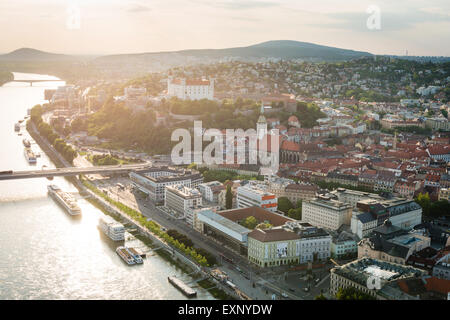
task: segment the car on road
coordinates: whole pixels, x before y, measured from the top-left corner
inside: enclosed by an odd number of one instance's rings
[[[305,292],[309,292],[309,288],[307,287],[305,287],[304,290]]]
[[[320,281],[320,278],[318,278],[314,280],[317,285]]]
[[[289,296],[284,292],[282,292],[281,295],[282,297],[286,298]]]
[[[288,289],[290,290],[288,291],[295,292],[295,289],[291,288]]]
[[[241,272],[241,269],[237,266],[236,265],[236,270],[240,272]]]
[[[168,230],[164,227],[161,227],[161,230],[165,232],[166,231]]]

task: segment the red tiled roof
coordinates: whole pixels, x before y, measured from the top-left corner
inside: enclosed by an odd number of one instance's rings
[[[292,141],[290,141],[286,140],[282,142],[281,146],[281,150],[291,151],[300,152],[300,145]]]
[[[446,146],[440,145],[435,145],[428,147],[428,148],[430,155],[434,155],[449,154],[450,152],[450,145],[444,145]]]
[[[434,277],[430,277],[425,279],[425,288],[429,291],[439,292],[439,293],[447,295],[448,292],[450,292],[450,280],[443,279]]]

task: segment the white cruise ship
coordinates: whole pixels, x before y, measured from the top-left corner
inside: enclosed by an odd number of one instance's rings
[[[122,241],[125,239],[124,232],[125,234],[125,229],[123,225],[115,220],[109,216],[104,216],[99,219],[99,225],[100,230],[112,240],[115,241]]]
[[[66,210],[69,214],[74,216],[79,215],[81,214],[81,210],[79,206],[77,204],[75,199],[69,194],[63,191],[56,185],[48,185],[48,193]]]

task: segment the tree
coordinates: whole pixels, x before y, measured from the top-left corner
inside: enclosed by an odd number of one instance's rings
[[[233,199],[233,195],[231,189],[231,185],[228,185],[226,191],[225,199],[226,205],[226,209],[231,209],[232,207]]]
[[[258,222],[254,216],[249,216],[242,222],[242,226],[243,226],[249,229],[253,229],[257,226]]]
[[[315,297],[314,300],[328,300],[323,294],[322,292],[321,294]]]
[[[442,200],[436,201],[432,203],[431,204],[429,213],[431,217],[435,218],[439,218],[445,216],[450,216],[450,202],[447,200]]]
[[[254,228],[259,229],[268,229],[272,227],[272,226],[270,223],[266,223],[262,222],[264,223],[260,223]]]
[[[302,216],[302,207],[294,209],[295,208],[293,208],[288,211],[287,216],[293,219],[297,220],[301,220]]]
[[[338,293],[337,291],[336,296],[337,300],[374,300],[376,299],[372,296],[362,292],[353,287],[349,287],[344,289],[343,288],[339,288]]]
[[[419,194],[416,199],[416,201],[422,208],[423,213],[425,216],[429,216],[430,215],[431,201],[428,193],[422,194],[424,193],[419,193]]]
[[[291,201],[286,197],[282,197],[278,198],[278,209],[286,214],[287,214],[289,210],[294,208],[294,207]]]

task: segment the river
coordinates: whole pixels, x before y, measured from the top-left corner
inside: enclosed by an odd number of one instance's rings
[[[174,274],[187,282],[192,281],[190,277],[157,255],[147,257],[143,265],[127,266],[114,251],[114,247],[102,237],[97,228],[98,219],[103,213],[84,199],[77,200],[83,212],[81,219],[73,219],[47,195],[47,186],[50,182],[44,178],[23,180],[0,181],[0,299],[186,299],[184,295],[168,283],[167,277]],[[38,145],[33,142],[32,150],[42,155],[37,160],[37,165],[29,165],[24,156],[22,138],[29,138],[23,121],[20,136],[14,130],[14,124],[27,115],[27,109],[37,104],[44,103],[44,90],[66,84],[55,77],[40,75],[14,73],[16,79],[41,79],[53,81],[34,83],[32,87],[28,83],[10,82],[0,87],[0,170],[28,170],[32,168],[55,167]],[[64,191],[77,192],[76,188],[64,178],[58,177],[51,182],[59,185]],[[198,294],[197,299],[215,299],[206,290],[196,287]],[[139,240],[132,240],[135,244],[142,246]]]

